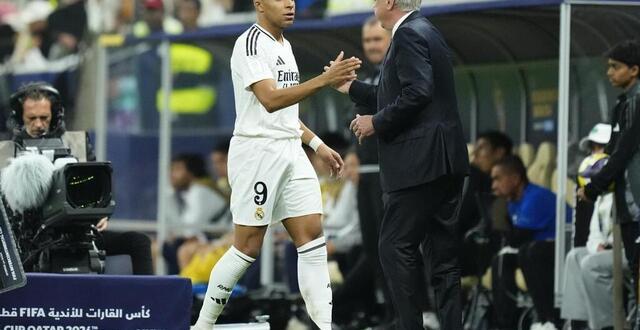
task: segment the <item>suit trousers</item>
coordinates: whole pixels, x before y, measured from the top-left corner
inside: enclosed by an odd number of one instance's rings
[[[384,279],[379,256],[379,241],[380,229],[384,214],[383,197],[379,173],[364,173],[360,176],[357,199],[363,246],[363,255],[366,259],[366,268],[371,272],[375,278],[376,287],[381,288],[384,300],[383,318],[387,321],[394,318],[390,294],[385,280]]]
[[[444,175],[431,182],[408,188],[385,193],[383,197],[384,203],[384,217],[381,226],[379,249],[382,268],[390,290],[393,304],[397,316],[396,329],[415,330],[422,329],[421,307],[425,298],[420,281],[424,280],[422,273],[422,257],[419,248],[422,243],[425,264],[429,266],[431,280],[436,298],[435,305],[442,330],[462,330],[462,318],[460,288],[460,270],[458,265],[457,226],[465,179],[463,176]]]

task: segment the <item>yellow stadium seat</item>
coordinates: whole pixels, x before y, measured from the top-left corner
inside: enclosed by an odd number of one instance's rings
[[[549,142],[545,142],[539,145],[534,161],[530,165],[527,172],[530,182],[547,188],[551,188],[550,184],[553,171],[556,166],[556,149],[555,145]]]

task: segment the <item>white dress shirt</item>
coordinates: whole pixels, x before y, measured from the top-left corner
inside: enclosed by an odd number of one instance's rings
[[[395,34],[395,33],[399,27],[408,17],[409,16],[416,11],[413,11],[406,13],[404,16],[397,21],[392,30],[392,39]]]

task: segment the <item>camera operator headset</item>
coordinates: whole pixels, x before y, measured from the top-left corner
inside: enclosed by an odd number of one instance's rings
[[[32,82],[21,87],[10,97],[10,112],[7,122],[7,128],[13,133],[13,140],[19,148],[22,148],[24,139],[36,139],[61,138],[70,148],[73,156],[81,162],[87,161],[95,161],[95,156],[86,132],[66,132],[64,119],[65,111],[60,93],[50,84],[43,82]]]
[[[95,155],[86,132],[67,132],[65,128],[64,115],[65,110],[63,106],[60,94],[53,86],[44,82],[35,82],[24,85],[11,95],[10,102],[11,111],[6,125],[13,133],[13,140],[18,148],[22,148],[24,139],[33,139],[62,138],[63,142],[70,147],[72,154],[80,161],[95,161]],[[135,232],[117,233],[106,231],[107,226],[107,218],[103,218],[96,226],[98,231],[102,232],[104,247],[108,255],[127,254],[131,256],[134,274],[151,275],[152,271],[150,241],[146,235]]]
[[[38,138],[59,137],[63,135],[65,131],[64,118],[64,108],[61,102],[61,97],[58,91],[49,84],[42,82],[28,83],[17,90],[10,98],[10,106],[11,110],[7,124],[7,127],[13,132],[14,140],[18,140]],[[27,101],[28,110],[24,109],[25,105],[25,101]]]

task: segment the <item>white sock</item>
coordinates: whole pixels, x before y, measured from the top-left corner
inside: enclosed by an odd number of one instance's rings
[[[298,253],[298,278],[300,291],[305,303],[310,317],[319,328],[321,330],[330,330],[332,318],[332,294],[327,263],[327,257],[326,242],[324,237],[319,238],[305,244],[297,249]]]
[[[215,265],[211,272],[208,287],[198,320],[192,329],[199,330],[211,330],[217,319],[227,302],[236,283],[242,276],[250,265],[256,260],[244,254],[238,250],[232,245],[229,249]]]

